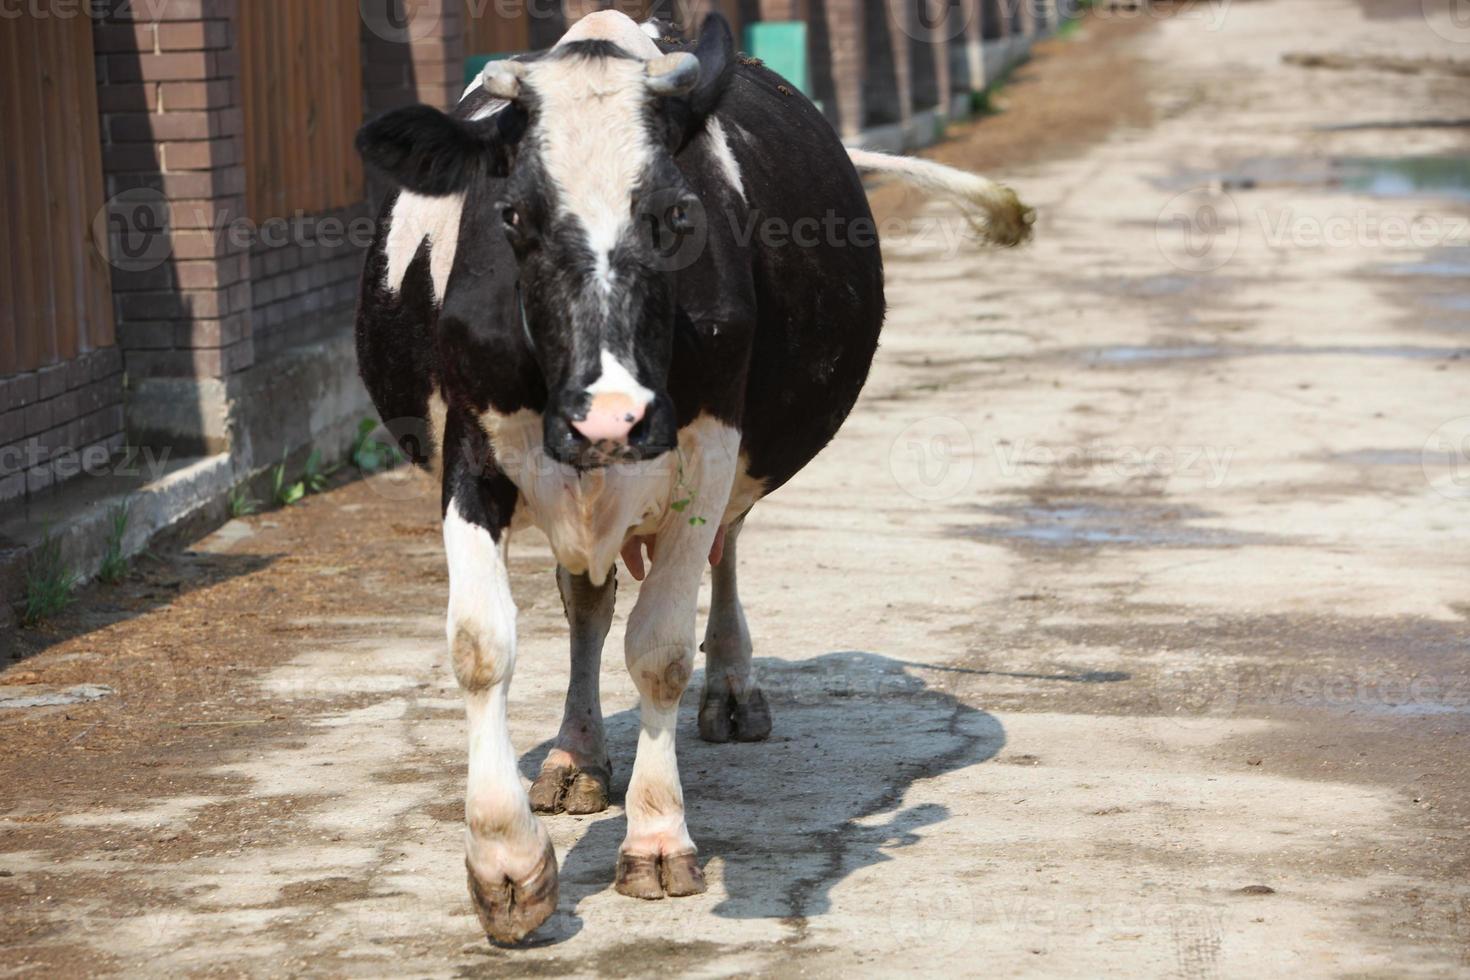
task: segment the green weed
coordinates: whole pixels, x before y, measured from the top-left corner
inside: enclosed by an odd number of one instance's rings
[[[99,579],[105,583],[114,585],[123,581],[129,570],[129,562],[123,552],[123,539],[127,529],[129,518],[129,506],[124,502],[111,511],[112,525],[108,534],[106,551],[98,573]]]

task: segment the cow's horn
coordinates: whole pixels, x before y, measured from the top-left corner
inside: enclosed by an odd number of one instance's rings
[[[520,96],[522,78],[525,72],[525,65],[520,62],[509,60],[490,61],[481,72],[481,82],[483,89],[493,97],[513,101]]]
[[[657,96],[683,95],[692,90],[697,82],[700,74],[700,64],[695,56],[686,52],[674,52],[651,59],[646,63],[645,73],[648,90]]]

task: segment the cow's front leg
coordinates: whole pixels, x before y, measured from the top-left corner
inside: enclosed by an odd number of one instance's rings
[[[687,829],[675,748],[678,706],[691,674],[695,652],[694,635],[698,593],[704,566],[730,491],[738,432],[723,430],[724,441],[708,445],[690,464],[688,510],[672,514],[658,533],[656,558],[630,615],[626,633],[625,660],[640,695],[640,735],[626,800],[627,832],[619,853],[615,888],[622,894],[648,899],[699,894],[707,888]]]
[[[470,890],[481,925],[493,940],[515,943],[541,924],[555,910],[558,892],[557,865],[549,835],[532,814],[519,774],[508,727],[507,698],[516,656],[515,611],[505,565],[509,515],[497,513],[496,500],[504,498],[475,477],[451,482],[458,487],[445,506],[444,535],[450,582],[447,633],[454,672],[465,697],[468,727],[468,777],[466,795],[466,862]]]
[[[586,814],[607,809],[611,770],[605,743],[600,701],[599,677],[602,648],[613,618],[616,578],[610,574],[602,586],[594,586],[587,575],[575,575],[558,565],[557,580],[570,630],[571,646],[571,671],[562,724],[554,746],[545,760],[530,792],[531,806],[536,812]]]
[[[712,570],[711,602],[702,649],[706,656],[705,684],[701,699],[698,721],[701,738],[710,742],[756,741],[768,738],[771,727],[771,717],[765,696],[755,682],[752,669],[752,644],[737,589],[738,538],[745,518],[740,518],[727,527],[722,560]]]

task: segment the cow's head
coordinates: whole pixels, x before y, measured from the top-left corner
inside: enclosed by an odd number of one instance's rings
[[[666,384],[673,350],[675,278],[680,262],[670,262],[670,244],[699,235],[703,212],[673,158],[716,104],[734,66],[729,26],[716,14],[706,19],[694,51],[661,54],[648,36],[623,14],[606,12],[585,17],[556,47],[534,60],[492,62],[478,83],[496,101],[464,119],[422,105],[395,111],[364,125],[357,142],[365,160],[409,191],[430,196],[459,194],[477,183],[504,178],[495,203],[495,219],[512,247],[519,269],[519,321],[504,328],[524,332],[546,384],[545,447],[552,457],[581,467],[656,456],[676,445],[676,424]]]

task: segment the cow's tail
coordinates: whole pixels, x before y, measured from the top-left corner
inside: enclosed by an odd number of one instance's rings
[[[1015,246],[1029,239],[1035,218],[1034,210],[1022,203],[1012,189],[981,176],[920,158],[892,155],[850,148],[849,157],[859,171],[886,174],[897,177],[928,193],[951,201],[960,207],[966,218],[986,240],[1001,246]]]

